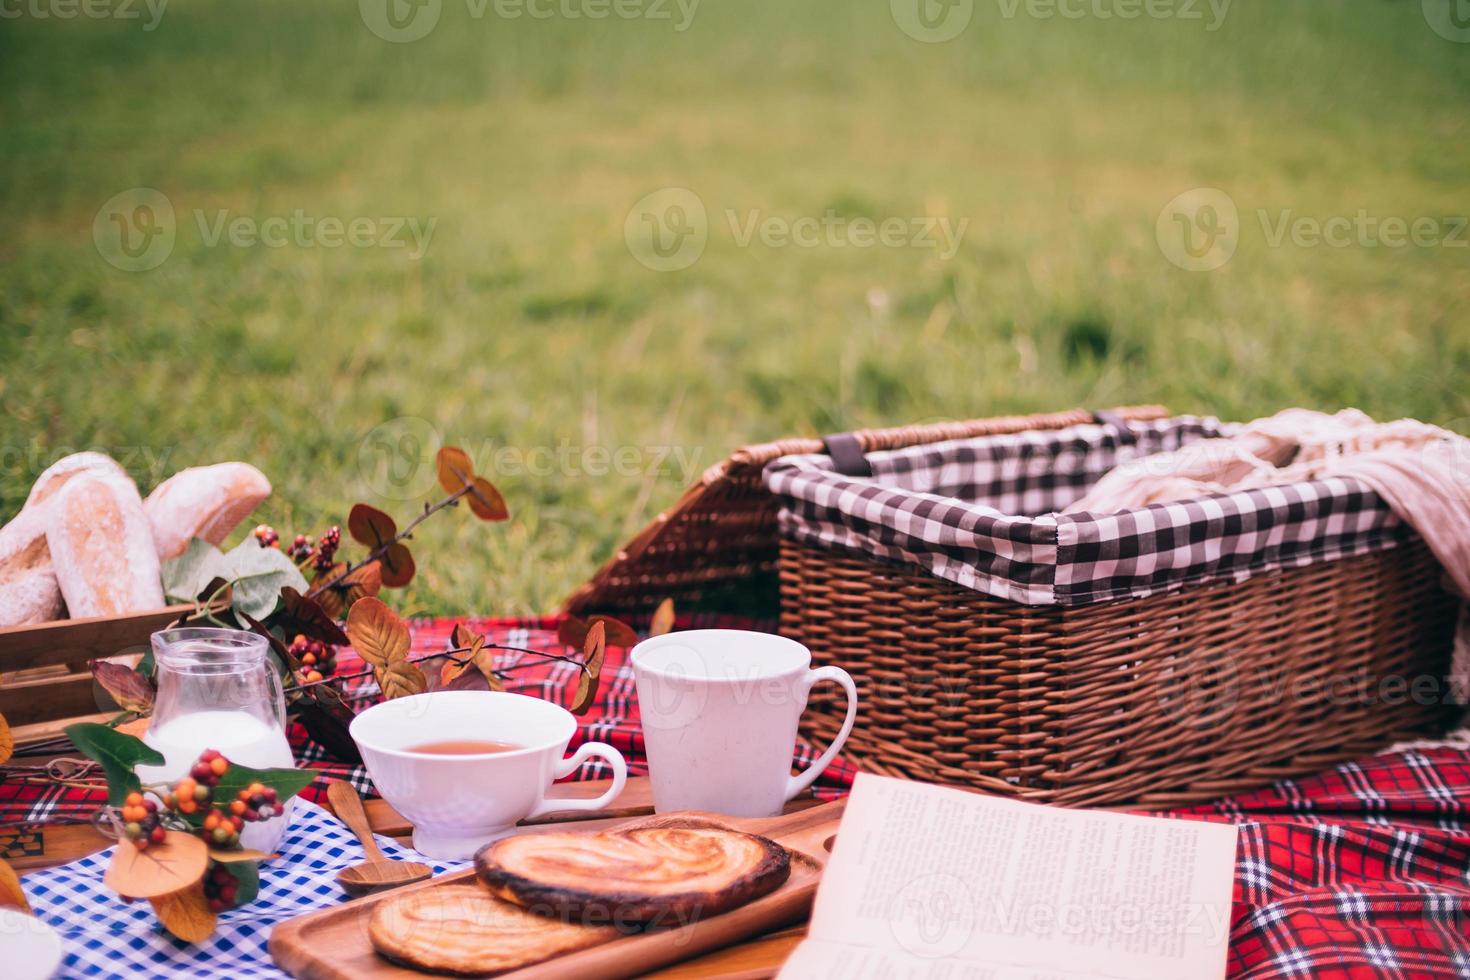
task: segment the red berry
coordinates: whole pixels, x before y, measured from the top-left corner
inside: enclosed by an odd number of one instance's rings
[[[210,910],[216,913],[222,912],[227,908],[223,900],[219,898],[211,898],[208,903]]]
[[[166,830],[160,825],[152,828],[148,839],[153,843],[158,844],[162,844],[166,837]]]

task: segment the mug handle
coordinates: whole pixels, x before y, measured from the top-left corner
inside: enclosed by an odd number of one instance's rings
[[[603,794],[593,799],[542,798],[527,816],[527,820],[550,812],[600,810],[605,808],[623,792],[627,779],[627,766],[624,758],[616,748],[601,742],[586,742],[579,747],[574,754],[558,763],[554,768],[554,778],[562,778],[573,772],[587,759],[596,756],[603,758],[611,765],[613,772],[613,785]]]
[[[847,698],[846,716],[840,731],[827,750],[798,775],[789,777],[785,797],[788,801],[810,786],[835,758],[849,736],[856,718],[858,699],[856,688],[851,676],[843,669],[833,666],[825,666],[808,672],[804,680],[805,693],[809,693],[812,687],[824,680],[834,681],[844,688]]]

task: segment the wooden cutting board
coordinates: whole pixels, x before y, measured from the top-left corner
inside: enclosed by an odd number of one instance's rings
[[[728,828],[767,836],[793,851],[792,874],[781,888],[736,910],[681,927],[625,936],[593,948],[574,952],[500,976],[506,980],[576,980],[635,976],[807,918],[846,801],[841,800],[772,818],[735,818],[706,814],[690,814]],[[390,963],[375,953],[368,938],[368,920],[377,902],[418,890],[473,882],[475,873],[470,869],[305,915],[274,927],[268,948],[280,968],[302,980],[381,980],[430,976]],[[648,817],[577,822],[575,829],[591,831],[636,823]],[[525,828],[525,833],[572,829],[564,824]]]

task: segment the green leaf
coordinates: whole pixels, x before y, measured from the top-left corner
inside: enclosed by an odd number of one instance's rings
[[[260,887],[259,865],[253,861],[236,861],[220,862],[218,866],[222,867],[235,877],[238,884],[235,901],[236,907],[244,906],[254,901],[258,895]]]
[[[165,760],[164,756],[137,738],[117,731],[103,724],[77,723],[63,730],[80,752],[101,764],[107,777],[110,804],[121,805],[129,793],[141,789],[141,783],[134,770],[137,765],[163,765]]]
[[[224,554],[215,546],[199,538],[193,538],[183,553],[162,563],[162,584],[166,596],[180,602],[193,602],[214,577],[230,578]],[[249,542],[262,550],[251,537]]]
[[[263,548],[251,537],[247,537],[242,543],[223,556],[233,588],[233,609],[257,619],[264,619],[274,611],[283,588],[290,586],[303,593],[310,588],[302,573],[287,555],[275,548]]]
[[[213,791],[214,800],[230,801],[251,784],[257,782],[275,789],[280,802],[284,802],[312,783],[319,774],[317,770],[281,768],[255,769],[232,762]]]

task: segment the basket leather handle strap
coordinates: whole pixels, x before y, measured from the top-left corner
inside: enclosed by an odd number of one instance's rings
[[[828,435],[823,440],[824,451],[832,458],[837,473],[853,477],[872,477],[872,469],[867,459],[862,446],[857,437],[850,433]]]
[[[1132,432],[1123,416],[1116,411],[1108,410],[1099,410],[1092,413],[1096,423],[1111,428],[1116,432],[1119,443],[1125,445],[1131,445],[1137,442],[1137,438]]]

